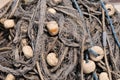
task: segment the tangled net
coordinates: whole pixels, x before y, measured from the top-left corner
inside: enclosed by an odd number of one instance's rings
[[[116,43],[113,36],[111,28],[109,25],[109,22],[106,16],[104,17],[105,19],[105,26],[103,30],[102,19],[102,8],[100,2],[101,1],[81,0],[77,0],[77,2],[83,14],[84,22],[83,20],[80,16],[78,11],[73,1],[75,0],[63,0],[62,3],[61,3],[57,5],[52,2],[52,0],[29,0],[31,1],[27,3],[23,3],[25,2],[21,0],[13,0],[3,8],[0,11],[0,20],[7,19],[7,18],[14,19],[16,24],[13,29],[5,29],[3,24],[1,22],[0,31],[0,61],[1,59],[0,66],[0,79],[4,80],[7,74],[9,73],[13,74],[16,78],[16,79],[21,80],[27,79],[34,80],[75,80],[79,79],[82,80],[91,80],[93,77],[92,73],[90,74],[83,74],[83,69],[81,63],[84,58],[84,52],[89,48],[96,45],[101,47],[104,48],[103,41],[103,32],[105,31],[107,34],[107,41],[105,49],[106,51],[106,57],[99,62],[95,62],[97,66],[95,72],[98,74],[104,71],[105,71],[109,74],[109,78],[113,80],[117,80],[120,76],[120,65],[119,61],[120,57],[120,49]],[[28,59],[27,60],[23,54],[21,40],[25,38],[26,38],[28,42],[28,44],[32,47],[34,54],[33,58]],[[46,26],[46,22],[51,21],[53,20],[58,23],[59,27],[59,31],[58,35],[54,36],[50,36],[45,26]],[[120,40],[120,20],[119,13],[116,11],[114,15],[110,17],[112,19],[116,34],[119,40]],[[49,66],[46,61],[46,57],[50,52],[54,52],[56,53],[59,60],[57,66],[53,67]],[[54,8],[57,12],[56,14],[51,14],[46,10],[50,7]]]

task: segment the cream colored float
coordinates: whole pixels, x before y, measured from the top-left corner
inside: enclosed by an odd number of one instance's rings
[[[3,26],[7,29],[13,28],[15,25],[15,23],[13,19],[6,19],[3,24],[5,25]]]
[[[92,46],[94,47],[89,48],[98,54],[98,56],[97,57],[90,52],[90,58],[94,61],[101,61],[99,60],[103,59],[104,55],[104,52],[102,48],[98,46]]]
[[[47,56],[46,60],[49,65],[52,66],[56,66],[58,63],[58,59],[55,53],[49,53]]]
[[[102,72],[101,74],[100,72],[99,79],[100,80],[109,80],[108,74],[106,72]]]
[[[27,43],[27,40],[26,39],[22,39],[21,42],[22,46],[22,50],[25,57],[28,59],[33,57],[33,51],[31,47],[31,45],[30,47]]]
[[[91,60],[88,60],[88,64],[84,59],[82,63],[83,68],[83,72],[86,74],[88,74],[95,71],[96,67],[95,63]]]
[[[58,25],[56,21],[49,21],[51,22],[47,22],[47,28],[50,35],[53,36],[57,35],[59,31],[59,29]]]
[[[114,15],[115,11],[115,9],[113,5],[111,4],[106,4],[105,6],[108,11],[108,15],[110,16]]]
[[[48,12],[52,14],[56,14],[56,10],[52,8],[48,8]]]
[[[5,79],[6,80],[15,80],[15,79],[14,75],[10,74],[9,73]]]

